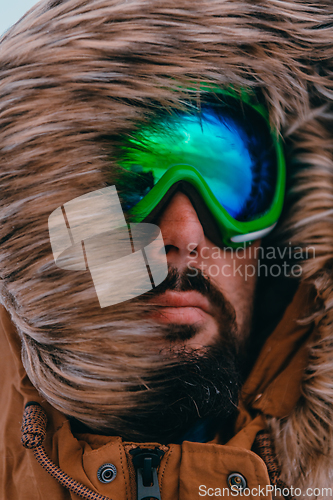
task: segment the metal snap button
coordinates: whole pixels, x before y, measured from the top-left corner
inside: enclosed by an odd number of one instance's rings
[[[114,465],[110,463],[107,463],[98,468],[97,475],[97,476],[100,482],[105,483],[109,483],[113,481],[116,477],[117,473],[117,469]]]
[[[240,491],[247,487],[247,483],[245,477],[241,474],[237,472],[234,472],[229,475],[227,479],[228,485],[231,490],[236,491]]]

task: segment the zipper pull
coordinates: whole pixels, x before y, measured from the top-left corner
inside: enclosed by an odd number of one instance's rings
[[[143,449],[137,448],[129,452],[133,457],[133,462],[137,475],[137,500],[151,500],[149,499],[161,500],[161,495],[159,487],[157,472],[157,467],[159,467],[161,460],[164,455],[163,451],[157,448],[153,449]]]

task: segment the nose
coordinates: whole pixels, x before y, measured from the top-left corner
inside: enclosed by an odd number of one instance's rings
[[[195,249],[204,243],[205,237],[204,231],[196,212],[189,198],[183,192],[177,192],[173,197],[158,220],[158,224],[161,230],[166,250],[168,263],[180,269],[185,267],[188,262],[188,258]]]

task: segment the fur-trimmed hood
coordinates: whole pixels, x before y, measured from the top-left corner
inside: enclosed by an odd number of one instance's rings
[[[275,235],[277,240],[285,239],[296,246],[315,248],[315,257],[303,263],[302,280],[314,288],[312,303],[299,320],[313,324],[314,338],[302,384],[302,396],[288,419],[270,421],[285,482],[292,485],[330,486],[333,466],[333,377],[332,350],[333,298],[332,274],[333,240],[333,166],[332,155],[333,133],[332,115],[333,85],[333,9],[331,0],[179,0],[80,1],[76,0],[52,0],[40,3],[4,35],[0,44],[0,162],[1,188],[0,211],[1,223],[0,242],[1,301],[9,312],[22,340],[24,366],[31,380],[50,403],[66,412],[83,390],[87,401],[81,403],[82,415],[89,417],[95,404],[102,404],[105,412],[115,404],[117,394],[139,374],[159,364],[158,356],[147,355],[147,344],[157,333],[142,322],[130,327],[128,320],[137,311],[100,309],[89,275],[82,272],[69,274],[55,267],[51,251],[47,224],[49,215],[62,204],[79,196],[112,184],[120,138],[159,107],[177,106],[186,95],[185,89],[209,82],[225,87],[251,87],[270,112],[270,120],[284,138],[288,177],[288,192],[285,212]],[[86,367],[96,362],[93,378],[82,383]],[[58,386],[63,383],[70,387],[65,398],[58,398]],[[124,374],[123,365],[130,362],[133,371]],[[102,342],[107,353],[100,354]],[[59,370],[59,359],[65,362]]]

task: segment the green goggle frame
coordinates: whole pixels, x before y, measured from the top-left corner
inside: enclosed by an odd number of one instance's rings
[[[268,234],[275,226],[282,211],[285,191],[286,169],[282,141],[277,131],[271,128],[267,111],[262,105],[255,102],[252,94],[242,90],[240,95],[231,89],[226,90],[209,87],[203,91],[213,92],[217,95],[230,97],[247,105],[262,117],[267,125],[275,152],[276,168],[276,182],[275,191],[269,208],[256,219],[245,221],[240,221],[231,216],[217,199],[203,176],[195,167],[185,163],[174,164],[168,168],[158,181],[144,197],[129,210],[132,222],[150,221],[160,211],[178,186],[189,196],[196,209],[200,220],[200,212],[206,210],[206,214],[202,220],[205,227],[210,215],[212,221],[211,228],[207,235],[211,240],[217,242],[221,246],[225,246],[235,248],[243,246]],[[139,142],[135,137],[129,140],[129,148],[135,148]],[[129,169],[126,162],[120,162],[120,166]],[[200,198],[203,203],[197,202]]]

